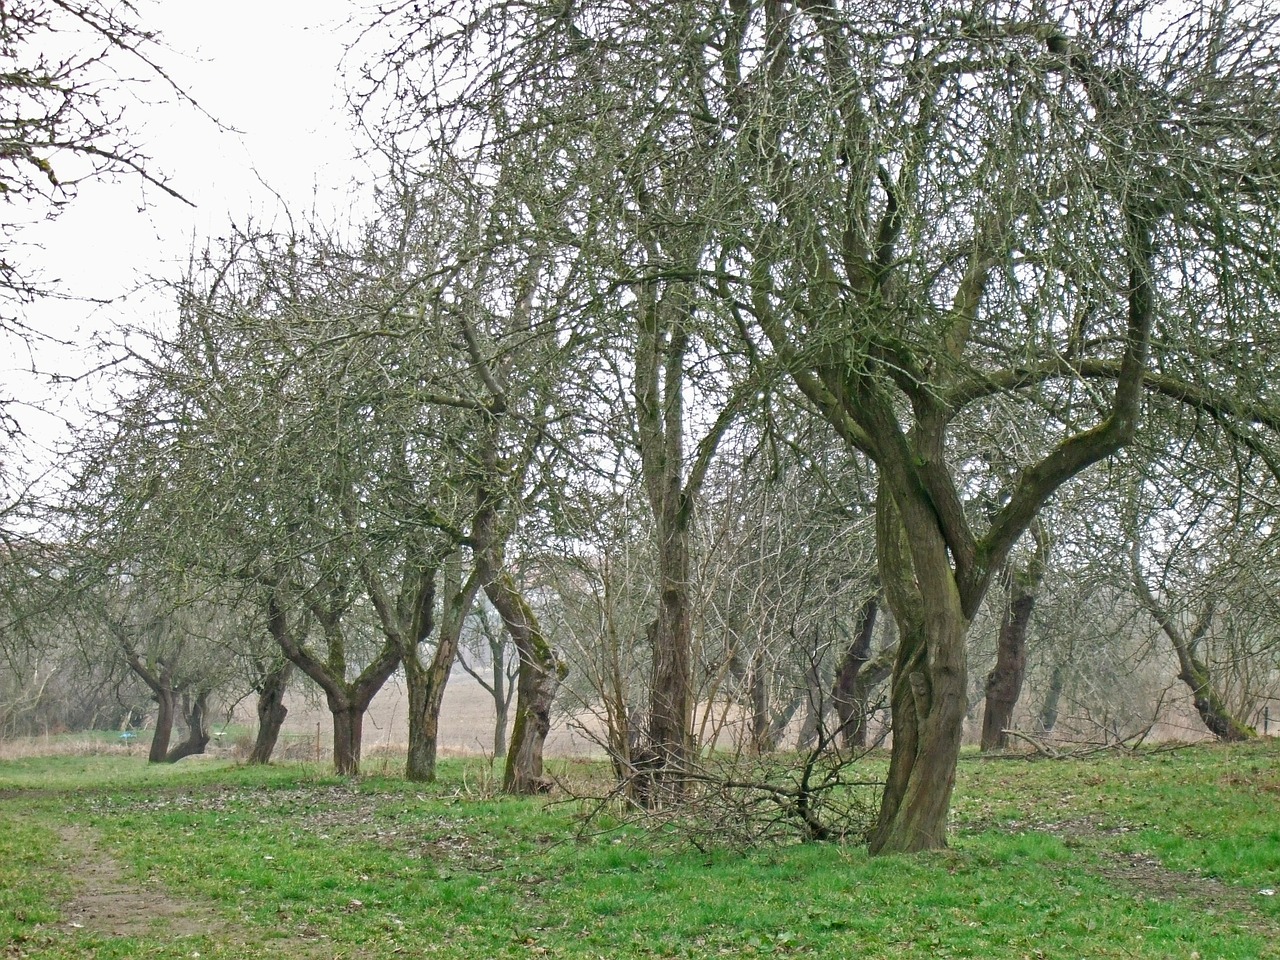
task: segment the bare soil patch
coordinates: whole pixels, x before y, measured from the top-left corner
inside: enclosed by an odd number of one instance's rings
[[[70,874],[75,878],[76,887],[64,909],[66,928],[113,937],[163,935],[170,937],[226,935],[232,927],[210,907],[179,899],[159,883],[140,882],[127,876],[119,863],[103,851],[91,830],[77,826],[67,826],[62,832],[63,856],[71,862]]]
[[[76,886],[62,908],[64,918],[59,931],[70,936],[90,934],[102,937],[149,937],[169,941],[191,937],[205,937],[258,957],[259,952],[248,948],[261,946],[264,933],[240,925],[219,914],[212,906],[182,898],[157,881],[141,881],[128,875],[120,863],[103,850],[92,830],[71,824],[60,831],[63,848],[59,856],[69,862],[68,872]],[[325,949],[322,936],[300,938],[284,936],[277,930],[269,933],[271,955],[292,960],[318,960],[334,955]]]
[[[1280,928],[1268,918],[1258,913],[1255,891],[1225,883],[1214,877],[1180,871],[1166,867],[1159,859],[1145,853],[1129,853],[1098,849],[1100,862],[1094,872],[1137,897],[1187,903],[1210,915],[1218,915],[1231,912],[1241,915],[1249,928],[1273,935],[1280,934]],[[1055,822],[1036,822],[1030,828],[1065,839],[1069,845],[1079,845],[1084,841],[1115,837],[1127,832],[1131,828],[1103,824],[1085,817]]]

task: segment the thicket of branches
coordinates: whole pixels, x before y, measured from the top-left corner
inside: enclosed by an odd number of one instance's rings
[[[839,794],[848,758],[892,732],[889,778],[866,834],[876,852],[941,846],[959,747],[968,730],[992,750],[1064,736],[1132,743],[1180,696],[1188,729],[1243,739],[1277,693],[1277,318],[1276,222],[1280,207],[1280,26],[1265,6],[1143,3],[972,4],[930,14],[906,3],[773,0],[612,5],[581,1],[564,8],[419,2],[384,9],[352,54],[367,59],[354,100],[390,162],[375,216],[365,223],[234,229],[174,284],[174,322],[132,335],[115,406],[78,443],[60,550],[24,589],[100,615],[78,649],[131,661],[158,701],[211,688],[257,690],[263,718],[278,717],[286,660],[325,692],[340,771],[358,770],[361,713],[397,667],[411,687],[409,776],[432,777],[442,689],[484,594],[490,659],[518,662],[507,789],[546,790],[540,756],[555,706],[608,755],[628,803],[673,813],[713,801],[725,818],[768,808],[761,836],[785,821],[810,839],[848,832],[813,813]],[[174,654],[136,648],[144,619],[119,615],[144,584],[147,594],[185,598],[156,615],[178,627],[202,603],[226,626],[191,680],[157,683]],[[799,747],[800,779],[761,778],[771,752]],[[709,774],[709,753],[750,759],[754,773]],[[36,685],[29,638],[6,644]],[[30,638],[57,626],[15,616]]]

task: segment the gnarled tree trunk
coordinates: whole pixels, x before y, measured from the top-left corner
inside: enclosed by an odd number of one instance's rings
[[[463,584],[456,553],[441,566],[445,589],[441,607],[442,615],[435,648],[431,660],[423,664],[417,648],[431,631],[430,618],[426,620],[417,643],[403,651],[403,655],[409,698],[409,743],[406,777],[412,781],[429,782],[435,780],[438,749],[439,723],[444,694],[452,666],[457,657],[462,628],[480,587],[480,573],[474,570]]]
[[[183,741],[172,748],[165,757],[166,762],[173,763],[186,757],[204,753],[211,737],[208,718],[208,702],[211,692],[206,689],[200,689],[193,694],[186,692],[182,693],[182,711],[187,733]]]
[[[149,763],[161,763],[166,761],[177,712],[177,692],[168,683],[151,688],[157,705],[157,716],[155,729],[149,750],[148,759]]]
[[[408,701],[409,740],[405,779],[417,782],[433,782],[436,775],[440,710],[451,664],[457,648],[441,637],[431,659],[426,664],[415,654],[405,658],[404,663]]]
[[[322,660],[306,645],[306,617],[293,626],[289,623],[279,598],[272,592],[267,596],[268,628],[287,658],[319,685],[325,694],[333,725],[333,751],[335,772],[343,776],[358,775],[361,754],[363,714],[371,701],[399,664],[399,649],[390,640],[382,646],[372,660],[354,680],[348,681],[345,676],[346,662],[338,615],[333,611],[323,611],[330,656]]]
[[[929,506],[917,500],[894,504],[883,483],[877,505],[877,542],[881,579],[899,630],[898,650],[890,693],[894,744],[878,821],[870,842],[870,852],[914,852],[946,846],[946,825],[967,706],[966,639],[969,626],[951,568],[946,543],[930,522],[921,522]],[[911,520],[915,537],[909,541],[901,517],[903,509],[919,511]]]
[[[560,683],[567,674],[567,667],[557,656],[542,631],[535,614],[507,571],[501,569],[499,555],[496,570],[485,585],[486,594],[501,617],[515,644],[520,660],[517,684],[515,715],[507,756],[503,787],[505,793],[528,794],[544,792],[552,785],[543,775],[543,755],[546,738],[550,730],[551,709]]]
[[[249,765],[261,765],[269,763],[288,712],[284,700],[293,666],[288,660],[278,659],[262,673],[257,685],[258,698],[257,703],[258,730],[253,748],[247,760]]]
[[[1027,661],[1026,641],[1031,615],[1036,599],[1035,594],[1027,591],[1015,578],[998,635],[996,664],[986,678],[984,715],[981,742],[981,751],[1003,750],[1007,748],[1014,709],[1020,695],[1025,676]]]

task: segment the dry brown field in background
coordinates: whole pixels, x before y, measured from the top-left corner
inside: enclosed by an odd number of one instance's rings
[[[493,757],[494,712],[492,698],[473,678],[459,671],[448,681],[441,718],[439,747],[441,756]],[[308,696],[300,684],[288,697],[289,713],[276,754],[278,759],[327,760],[331,757],[332,724],[322,697]],[[363,732],[363,754],[367,757],[403,756],[407,742],[407,698],[402,678],[396,675],[384,686],[366,714]],[[99,734],[30,737],[0,742],[0,760],[57,753],[87,754],[107,752],[145,753],[151,730],[140,730],[137,739],[127,747]],[[553,726],[547,745],[548,757],[603,757],[603,723],[584,708],[572,714],[562,710],[553,715]],[[1187,696],[1172,685],[1161,701],[1160,721],[1148,731],[1145,742],[1194,741],[1210,738]],[[694,726],[704,743],[718,727],[717,746],[731,750],[740,743],[745,721],[740,707],[718,705],[704,727],[700,710]],[[216,740],[211,752],[222,755],[247,755],[256,720],[251,697],[238,705],[230,723],[251,733]],[[1063,715],[1055,740],[1060,744],[1111,739],[1099,726]],[[980,707],[965,726],[965,743],[977,743],[981,725]],[[1024,703],[1017,722],[1020,729],[1032,729],[1030,710]],[[1272,709],[1269,734],[1280,735],[1280,710]],[[799,721],[793,723],[782,746],[794,746]],[[215,733],[224,727],[220,717],[214,724]],[[878,724],[872,724],[871,736],[878,734]],[[1029,749],[1028,744],[1014,745],[1014,749]]]
[[[495,715],[493,701],[488,692],[469,675],[453,675],[447,685],[442,708],[439,735],[440,755],[488,756],[493,754]],[[398,673],[391,678],[375,698],[366,713],[363,730],[363,750],[366,754],[402,750],[408,741],[407,700],[403,679]],[[308,698],[294,690],[286,700],[289,711],[282,733],[282,740],[295,752],[305,752],[305,743],[314,745],[318,729],[322,753],[329,753],[332,737],[331,716],[322,698]],[[564,717],[556,717],[547,745],[547,754],[566,757],[599,755],[601,751],[590,739],[575,731]],[[237,722],[251,724],[255,722],[252,703],[246,702],[237,713]]]
[[[488,756],[493,752],[494,708],[489,694],[470,675],[454,675],[447,685],[441,717],[439,747],[442,755]],[[407,741],[407,698],[401,677],[393,677],[374,700],[366,716],[363,734],[363,747],[366,754],[402,751]],[[562,710],[553,716],[553,727],[547,743],[547,755],[558,757],[602,756],[603,724],[584,709],[569,715]],[[295,693],[289,701],[290,712],[283,732],[296,751],[304,751],[309,743],[313,752],[318,730],[322,754],[328,754],[332,734],[330,715],[322,700],[309,700]],[[1160,719],[1147,734],[1147,742],[1192,741],[1208,738],[1208,733],[1197,717],[1189,695],[1182,695],[1175,689],[1163,700]],[[739,740],[745,721],[741,708],[718,705],[704,728],[700,709],[694,729],[709,736],[715,726],[720,727],[717,743],[723,749],[731,749]],[[1073,729],[1065,716],[1061,733],[1063,740],[1087,740],[1104,736],[1101,730],[1090,731],[1081,725]],[[981,709],[965,725],[965,743],[977,743],[981,728]],[[1028,710],[1018,721],[1025,730],[1032,726]],[[253,723],[252,706],[247,704],[242,723]],[[792,746],[799,727],[798,718],[788,731]],[[872,724],[871,736],[878,734],[878,725]],[[1276,733],[1276,717],[1271,732]]]

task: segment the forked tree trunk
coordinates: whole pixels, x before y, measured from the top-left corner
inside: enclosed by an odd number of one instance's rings
[[[803,692],[796,691],[787,703],[782,708],[777,708],[776,703],[771,704],[770,711],[771,716],[765,738],[765,742],[773,745],[773,749],[777,749],[796,714],[808,699]]]
[[[963,611],[943,538],[917,536],[909,548],[897,508],[882,491],[877,508],[877,539],[882,581],[900,633],[891,693],[893,736],[891,759],[877,824],[870,841],[870,851],[907,853],[945,847],[947,819],[967,707],[966,638],[970,623]],[[929,525],[915,518],[917,531],[930,531]],[[928,509],[926,504],[908,502],[909,509]]]
[[[552,783],[545,778],[543,770],[543,755],[546,739],[550,730],[550,712],[562,677],[559,664],[548,664],[526,659],[522,653],[517,685],[517,702],[515,720],[507,753],[503,785],[504,792],[517,795],[540,793],[549,790]]]
[[[404,668],[409,705],[406,779],[416,782],[432,782],[436,776],[440,712],[450,671],[457,656],[462,627],[479,587],[481,574],[475,570],[464,586],[460,581],[460,564],[456,552],[442,564],[438,558],[416,552],[405,558],[399,593],[392,597],[379,574],[367,563],[363,571],[367,589],[389,643],[397,649]],[[440,629],[436,632],[434,612],[438,576],[445,580]],[[430,661],[423,662],[420,649],[433,632],[439,633]],[[487,520],[483,536],[492,536],[492,511],[481,510]],[[475,547],[479,547],[481,533],[477,533]]]
[[[415,655],[404,659],[409,715],[409,737],[406,776],[408,780],[418,782],[433,782],[436,776],[440,712],[449,671],[456,648],[442,639],[437,643],[432,660],[425,664]]]
[[[420,782],[434,782],[438,755],[439,724],[445,690],[454,661],[457,657],[462,628],[479,589],[480,574],[474,571],[464,584],[459,584],[460,572],[456,555],[444,564],[445,594],[442,605],[442,616],[436,644],[431,660],[424,665],[416,648],[431,630],[429,619],[422,635],[412,649],[404,650],[404,662],[409,698],[409,749],[406,770],[407,779]]]
[[[434,630],[433,610],[437,570],[429,564],[418,572],[416,586],[410,586],[411,578],[406,577],[406,588],[413,591],[412,602],[396,604],[399,617],[385,598],[375,600],[380,613],[392,618],[384,622],[384,629],[399,646],[406,682],[408,701],[408,743],[405,778],[414,782],[434,782],[436,775],[440,712],[451,667],[457,652],[458,632],[441,629],[431,659],[424,663],[418,650]],[[446,596],[444,603],[448,606],[451,598]],[[450,578],[452,569],[444,575]]]
[[[186,693],[182,694],[183,718],[188,732],[184,740],[171,749],[165,757],[165,762],[174,763],[188,756],[203,754],[211,737],[208,718],[208,702],[210,691],[201,689],[193,696]]]
[[[253,748],[247,760],[249,765],[261,765],[269,763],[288,712],[284,700],[293,666],[288,660],[278,660],[273,667],[263,673],[259,682],[257,706],[258,730]]]
[[[802,703],[805,708],[800,728],[798,732],[796,746],[798,751],[807,751],[811,749],[818,743],[822,724],[821,710],[814,696],[815,686],[808,684],[802,696]]]
[[[511,701],[515,691],[514,678],[508,675],[507,645],[505,628],[495,631],[486,615],[478,618],[490,651],[490,666],[487,677],[459,654],[458,663],[489,695],[493,703],[495,714],[493,734],[493,757],[505,756],[507,749],[507,728],[509,720]],[[517,671],[519,662],[517,657],[516,663]]]
[[[852,699],[856,709],[848,727],[845,731],[846,737],[844,745],[848,747],[866,748],[867,744],[868,721],[873,707],[872,695],[878,686],[892,676],[897,657],[898,645],[896,640],[878,652],[862,666],[854,679]]]
[[[744,678],[750,710],[747,749],[756,756],[776,751],[793,719],[801,707],[813,703],[808,691],[792,689],[790,696],[781,702],[775,697],[767,664],[767,650],[761,648],[753,654]],[[813,722],[809,714],[805,722]]]
[[[330,636],[330,659],[321,661],[305,643],[304,620],[294,626],[289,624],[282,605],[274,594],[267,597],[268,628],[287,658],[319,685],[325,694],[333,725],[333,759],[335,772],[343,777],[358,775],[361,756],[363,715],[369,704],[399,664],[399,649],[389,639],[353,682],[346,679],[341,635],[337,616],[331,616],[325,630]]]
[[[806,751],[826,740],[825,718],[827,706],[823,681],[821,673],[820,638],[815,627],[813,643],[807,654],[807,663],[804,675],[803,703],[805,708],[804,718],[798,735],[797,750]],[[798,639],[792,630],[793,641]]]

